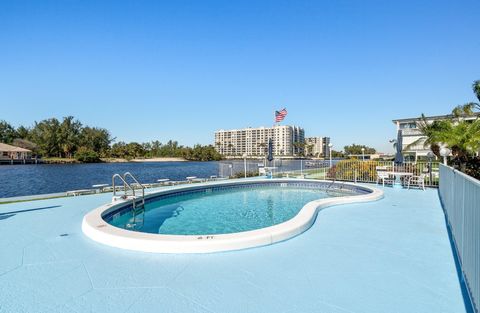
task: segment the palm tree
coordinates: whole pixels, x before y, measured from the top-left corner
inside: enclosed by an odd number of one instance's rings
[[[440,157],[440,145],[442,144],[442,140],[445,133],[450,127],[450,121],[441,120],[439,121],[435,121],[432,123],[428,123],[428,122],[423,112],[418,123],[418,128],[424,137],[418,139],[413,142],[405,147],[405,150],[411,149],[414,146],[419,145],[423,145],[424,148],[429,147],[432,152],[438,157]],[[394,148],[396,148],[396,143],[394,143]]]
[[[295,149],[294,148],[295,153],[299,155],[304,154],[305,150],[305,148],[306,144],[303,142],[294,142],[293,145]]]
[[[477,97],[477,98],[480,102],[480,80],[477,80],[472,84],[472,88]]]
[[[305,147],[305,156],[310,155],[308,156],[313,156],[313,149],[314,145],[312,144],[306,144]]]
[[[258,145],[261,149],[262,147],[262,150],[265,154],[266,156],[267,152],[267,150],[266,146],[267,148],[267,143],[263,142],[261,143],[258,144]]]
[[[454,156],[461,157],[467,157],[477,152],[480,148],[480,120],[475,120],[474,122],[462,121],[455,124],[450,123],[450,128],[445,132],[439,136],[446,145],[451,148]]]
[[[72,158],[75,148],[78,147],[79,135],[82,128],[82,124],[78,120],[74,120],[74,116],[67,116],[69,117],[64,117],[59,130],[59,136],[58,140],[65,157]]]
[[[455,108],[454,108],[452,112],[455,117],[467,116],[471,116],[474,114],[475,110],[479,110],[480,112],[480,103],[474,102],[470,102],[463,105],[460,105]],[[480,80],[475,80],[472,85],[472,89],[478,100],[480,101]]]
[[[422,114],[421,120],[418,127],[425,137],[417,140],[406,147],[407,149],[413,145],[422,144],[425,146],[429,146],[433,153],[439,156],[440,146],[446,146],[452,150],[452,154],[460,167],[461,171],[465,170],[466,163],[469,157],[475,154],[480,148],[480,118],[473,121],[457,120],[445,120],[435,121],[431,124],[427,123],[425,116]]]

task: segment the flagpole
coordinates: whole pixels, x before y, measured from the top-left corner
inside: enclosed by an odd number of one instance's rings
[[[274,149],[274,145],[273,138],[272,139],[271,137],[272,145],[272,153],[273,161],[272,174],[272,178],[274,177],[275,169],[275,162]],[[274,113],[274,121],[272,133],[272,137],[274,137],[273,136],[275,132],[275,129],[278,124],[276,120],[276,113],[275,106],[273,111]]]

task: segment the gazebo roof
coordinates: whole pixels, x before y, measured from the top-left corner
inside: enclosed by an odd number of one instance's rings
[[[0,143],[0,151],[13,152],[32,152],[31,150],[23,148],[10,145],[2,143]]]

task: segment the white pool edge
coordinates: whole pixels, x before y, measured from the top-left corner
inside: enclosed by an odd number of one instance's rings
[[[309,202],[303,207],[295,217],[282,223],[265,228],[237,233],[214,235],[167,235],[136,232],[114,227],[103,220],[102,215],[106,212],[125,205],[124,201],[113,204],[109,203],[91,211],[84,216],[82,223],[82,230],[85,235],[95,241],[113,247],[136,251],[160,253],[206,253],[236,250],[268,245],[289,239],[302,233],[312,226],[319,211],[327,207],[343,204],[375,201],[383,198],[383,191],[369,186],[341,183],[346,185],[368,189],[371,193],[365,194],[321,199]],[[184,190],[195,189],[201,186],[214,186],[231,185],[233,181],[224,181],[222,182],[190,185],[170,188],[151,193],[147,197],[154,197],[170,190]],[[273,179],[277,182],[320,182],[319,180],[305,179]],[[272,179],[259,179],[254,182],[272,182]],[[247,183],[247,181],[236,181],[240,183]]]

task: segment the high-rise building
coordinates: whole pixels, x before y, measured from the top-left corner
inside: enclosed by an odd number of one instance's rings
[[[307,137],[306,139],[305,137],[305,142],[307,151],[307,155],[313,156],[316,157],[329,157],[330,152],[328,146],[330,142],[330,137]]]
[[[270,127],[249,128],[229,130],[220,130],[215,132],[215,147],[218,152],[225,156],[242,156],[245,154],[248,156],[265,156],[267,153],[269,139],[272,139],[273,145],[273,154],[277,156],[294,156],[299,155],[302,151],[302,145],[305,141],[304,136],[304,129],[296,126],[276,126]]]

